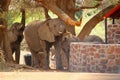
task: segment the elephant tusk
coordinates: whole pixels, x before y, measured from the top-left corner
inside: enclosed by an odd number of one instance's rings
[[[59,32],[57,33],[62,34],[64,32]]]

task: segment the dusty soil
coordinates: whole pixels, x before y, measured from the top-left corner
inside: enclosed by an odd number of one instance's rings
[[[24,62],[24,55],[29,54],[30,54],[29,51],[21,51],[20,65],[16,64],[13,64],[7,63],[5,68],[4,66],[3,72],[0,72],[0,80],[17,80],[15,79],[20,80],[120,80],[120,74],[116,74],[100,73],[83,73],[69,72],[64,70],[62,71],[51,69],[53,70],[46,70],[33,68],[29,66],[26,66]]]
[[[31,67],[26,65],[16,64],[6,63],[5,66],[0,72],[68,72],[65,70],[59,70],[53,69],[45,70]]]
[[[50,61],[50,65],[51,69],[49,70],[45,70],[31,67],[26,65],[24,61],[24,57],[26,54],[30,54],[30,52],[28,51],[21,51],[20,60],[20,64],[6,63],[5,66],[4,65],[1,71],[4,72],[57,72],[55,71],[60,72],[68,72],[65,70],[61,70],[63,71],[57,70],[55,68],[55,66],[52,61]],[[14,56],[14,55],[13,54],[13,56]]]
[[[30,73],[26,72],[11,72],[7,73],[9,72],[6,73],[2,72],[4,73],[0,73],[0,80],[120,80],[120,74],[115,74],[101,73],[73,73],[59,72],[28,72]]]

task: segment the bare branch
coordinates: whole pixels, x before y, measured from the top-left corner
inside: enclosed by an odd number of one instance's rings
[[[12,1],[10,0],[0,0],[0,7],[3,11],[7,11],[10,3]]]
[[[48,13],[48,9],[44,7],[43,6],[44,10],[46,19],[51,19],[51,18]]]
[[[105,14],[109,12],[110,10],[114,8],[114,5],[111,5],[101,11],[89,20],[84,26],[82,30],[79,34],[78,37],[81,39],[79,40],[83,40],[87,34],[88,36],[96,25],[97,24],[104,19],[105,18],[103,18]]]
[[[87,6],[82,6],[78,8],[75,8],[74,11],[79,11],[83,9],[90,9],[99,7],[101,4],[97,4],[94,6],[89,7]]]
[[[56,0],[45,0],[47,1],[43,0],[34,0],[37,2],[43,4],[43,6],[44,6],[48,9],[49,9],[53,12],[61,19],[68,24],[72,26],[76,26],[74,25],[78,26],[82,25],[81,24],[82,19],[79,20],[81,21],[76,21],[74,20],[70,17],[61,9],[56,5]],[[48,5],[48,3],[49,3],[49,4]]]

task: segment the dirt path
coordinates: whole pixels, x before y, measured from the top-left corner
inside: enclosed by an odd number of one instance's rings
[[[24,60],[24,56],[27,54],[32,54],[28,51],[21,51],[20,60],[20,64],[25,64]],[[53,62],[51,60],[50,62],[50,66],[53,70],[55,67],[55,66]]]
[[[113,74],[99,73],[75,73],[61,72],[12,72],[6,73],[2,72],[4,73],[0,73],[0,80],[120,80],[120,74]]]
[[[25,55],[30,54],[32,54],[28,51],[21,51],[20,60],[20,64],[18,65],[19,64],[6,63],[4,67],[0,68],[3,70],[0,70],[0,71],[5,72],[43,72],[45,71],[48,72],[46,71],[50,72],[48,71],[52,72],[56,71],[60,72],[57,70],[46,70],[34,68],[29,66],[25,65],[25,60],[24,59]],[[54,67],[52,62],[50,60],[50,65],[51,69],[55,69],[55,67]],[[14,56],[14,55],[13,54],[13,56]],[[52,64],[52,65],[51,66],[51,64]]]
[[[61,71],[53,70],[46,70],[48,71],[44,70],[41,70],[33,69],[30,67],[31,68],[24,66],[18,66],[16,65],[15,67],[18,68],[18,70],[15,70],[11,72],[0,72],[0,80],[120,80],[120,74],[114,74],[110,73],[112,74],[104,73],[84,73],[76,72],[78,73],[72,72]],[[20,64],[24,64],[24,56],[25,54],[29,54],[30,53],[26,51],[22,51],[21,53],[21,57]],[[14,67],[14,66],[15,65],[11,65],[11,67]],[[21,70],[24,68],[26,70]],[[20,72],[21,71],[23,72]]]

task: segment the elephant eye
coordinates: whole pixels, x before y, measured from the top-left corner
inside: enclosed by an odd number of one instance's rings
[[[53,26],[56,28],[56,25]]]

